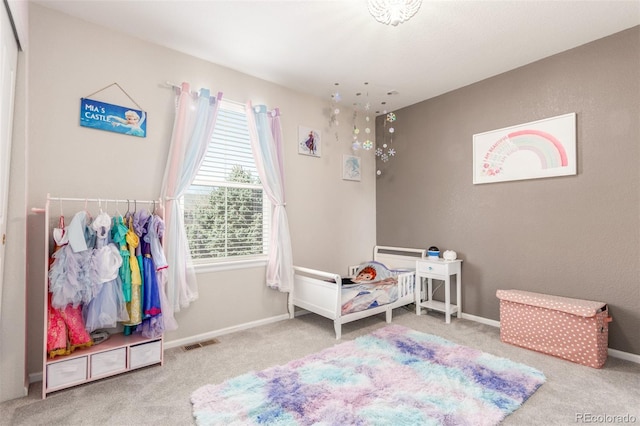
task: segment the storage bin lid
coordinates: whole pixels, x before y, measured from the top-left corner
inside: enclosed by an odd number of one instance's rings
[[[602,302],[570,298],[543,294],[518,290],[497,290],[496,296],[501,300],[550,309],[584,317],[594,317],[597,313],[606,309],[606,303]]]

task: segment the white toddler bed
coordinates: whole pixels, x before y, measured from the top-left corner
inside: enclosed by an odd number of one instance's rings
[[[422,249],[406,248],[383,246],[375,246],[373,256],[373,261],[383,264],[387,269],[399,271],[394,275],[397,280],[397,292],[394,287],[394,295],[397,294],[397,299],[389,303],[350,313],[343,313],[342,286],[342,276],[339,274],[302,267],[294,266],[294,282],[293,289],[289,296],[289,308],[290,318],[294,317],[294,305],[301,308],[333,320],[337,340],[341,338],[341,325],[359,319],[382,313],[386,313],[386,321],[390,324],[392,317],[392,309],[414,303],[415,275],[416,260],[426,257],[426,250]],[[360,265],[348,267],[348,276],[353,277],[356,271]]]

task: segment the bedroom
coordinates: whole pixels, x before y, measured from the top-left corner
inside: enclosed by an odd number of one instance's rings
[[[294,235],[295,263],[335,269],[368,258],[375,243],[424,247],[431,245],[458,250],[465,263],[464,311],[478,317],[498,321],[496,288],[515,287],[609,302],[614,318],[611,328],[610,347],[637,356],[640,352],[637,331],[640,327],[638,278],[640,257],[637,232],[639,216],[638,141],[638,78],[638,27],[409,107],[397,116],[407,139],[398,139],[398,150],[412,154],[396,157],[381,179],[367,173],[358,184],[342,180],[339,171],[342,154],[350,153],[348,147],[326,144],[322,158],[312,159],[292,154],[287,157],[287,176],[296,177],[288,187],[288,211]],[[163,81],[184,82],[223,91],[228,99],[262,101],[281,108],[289,125],[285,135],[295,139],[299,123],[329,130],[323,111],[328,101],[309,96],[37,6],[30,9],[28,99],[22,99],[29,118],[28,144],[14,162],[12,183],[29,195],[16,208],[42,207],[46,195],[154,199],[159,194],[172,120],[173,93],[162,85]],[[579,173],[576,177],[472,186],[469,146],[472,134],[575,110],[579,117]],[[179,330],[165,339],[180,344],[212,332],[265,322],[286,315],[286,297],[263,287],[264,267],[200,273],[200,300],[178,315]],[[19,367],[25,358],[28,376],[40,372],[42,300],[30,297],[27,307],[15,302],[40,292],[41,274],[30,270],[26,288],[10,286],[3,297],[2,392],[23,395],[23,375]],[[142,142],[77,127],[77,100],[115,80],[149,111],[150,136]],[[8,254],[6,273],[24,283],[22,249],[37,272],[44,261],[42,250],[42,218],[31,214],[18,219],[28,230],[27,243]],[[90,154],[103,151],[108,162],[115,161],[114,148],[147,155],[145,175],[124,193],[113,186],[129,185],[128,177],[110,176],[104,164]],[[332,205],[356,204],[368,214],[341,214],[341,221],[334,221]],[[425,120],[431,132],[424,143],[409,142],[417,140]],[[363,156],[363,170],[375,169],[374,156]],[[422,158],[442,158],[427,169],[416,162]],[[414,206],[403,213],[390,207],[397,204]],[[25,128],[16,127],[18,151]],[[447,184],[447,190],[427,182],[441,180]],[[6,351],[8,347],[23,347],[26,339],[27,351]],[[347,140],[351,134],[345,126],[340,137]],[[73,164],[74,173],[65,172]]]

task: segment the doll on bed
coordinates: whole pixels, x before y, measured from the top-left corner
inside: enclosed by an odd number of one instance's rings
[[[342,296],[342,313],[345,314],[365,310],[374,307],[390,303],[397,300],[397,281],[393,276],[392,272],[388,270],[385,266],[377,262],[369,262],[359,267],[354,278],[347,284],[343,279]]]
[[[367,266],[365,267],[359,271],[357,275],[353,280],[354,283],[370,282],[374,281],[377,275],[377,273],[375,269],[371,266]]]
[[[342,278],[342,285],[348,284],[352,284],[372,282],[374,281],[377,275],[376,271],[373,267],[369,266],[365,266],[362,270],[360,270],[354,278],[347,278],[349,277]]]
[[[384,264],[374,261],[370,261],[360,265],[355,273],[355,278],[352,279],[354,283],[362,284],[367,283],[384,282],[396,275],[393,271],[388,269]]]

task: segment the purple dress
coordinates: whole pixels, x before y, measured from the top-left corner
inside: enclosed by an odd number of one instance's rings
[[[136,232],[140,237],[140,250],[142,262],[141,265],[144,286],[143,291],[142,304],[143,322],[138,328],[144,337],[152,338],[161,336],[164,331],[160,295],[160,290],[157,279],[156,268],[152,255],[151,240],[149,234],[149,227],[151,224],[151,217],[148,211],[144,210],[140,212],[137,222],[134,217],[134,225]]]
[[[141,241],[141,250],[143,258],[144,268],[144,281],[145,285],[143,299],[143,318],[155,316],[161,313],[161,307],[160,298],[156,274],[156,268],[152,257],[151,246],[147,232],[145,236]],[[148,231],[149,222],[151,221],[147,221],[144,226]]]

